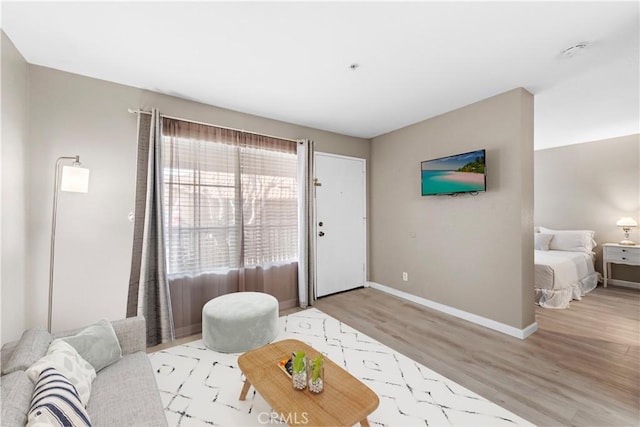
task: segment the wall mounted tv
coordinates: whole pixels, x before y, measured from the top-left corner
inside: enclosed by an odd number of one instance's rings
[[[423,196],[432,195],[456,195],[460,193],[475,193],[486,190],[485,149],[459,154],[446,157],[429,160],[421,162],[421,187]]]

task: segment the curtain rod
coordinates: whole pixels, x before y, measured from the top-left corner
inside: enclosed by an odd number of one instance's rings
[[[164,118],[188,122],[201,125],[210,126],[221,128],[229,130],[252,134],[255,135],[273,138],[279,139],[292,142],[297,143],[301,142],[301,140],[297,140],[276,136],[254,132],[223,126],[208,123],[187,119],[170,116],[161,114],[160,116]],[[129,107],[128,112],[134,114],[151,114],[151,112],[138,109],[130,109]]]

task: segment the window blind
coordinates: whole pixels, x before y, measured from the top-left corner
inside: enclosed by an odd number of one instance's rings
[[[196,276],[207,273],[226,271],[243,267],[291,262],[297,260],[297,163],[294,143],[273,138],[171,119],[163,118],[163,164],[164,216],[168,277]]]

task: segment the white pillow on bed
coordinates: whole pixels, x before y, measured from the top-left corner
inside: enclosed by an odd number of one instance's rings
[[[536,233],[534,235],[534,249],[537,250],[548,251],[550,248],[550,243],[552,240],[554,236],[552,234]]]
[[[554,230],[543,227],[539,227],[540,233],[553,235],[553,237],[549,244],[549,250],[556,250],[582,252],[592,254],[593,252],[593,248],[597,245],[594,239],[595,232],[591,230]]]

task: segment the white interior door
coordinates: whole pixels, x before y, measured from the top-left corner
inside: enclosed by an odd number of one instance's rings
[[[315,186],[316,192],[316,295],[320,297],[339,292],[364,286],[365,282],[366,260],[366,164],[364,159],[320,153],[315,153],[315,176],[319,185]]]

